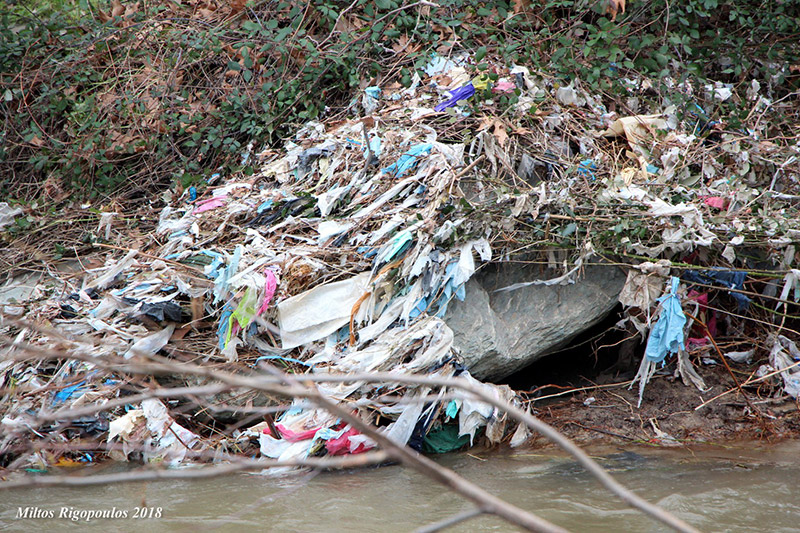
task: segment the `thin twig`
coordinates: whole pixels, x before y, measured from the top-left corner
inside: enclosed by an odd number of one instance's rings
[[[443,530],[484,514],[483,510],[479,508],[474,508],[469,510],[462,512],[447,518],[419,528],[414,533],[434,533]]]

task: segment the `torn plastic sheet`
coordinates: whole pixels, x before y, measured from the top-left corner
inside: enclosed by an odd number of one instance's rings
[[[377,86],[366,87],[362,96],[362,106],[367,114],[373,114],[377,110],[381,96],[381,89]]]
[[[376,268],[377,267],[391,261],[396,257],[406,250],[408,249],[413,239],[413,233],[407,229],[398,233],[379,251],[375,261]]]
[[[206,273],[215,279],[213,292],[215,297],[215,303],[220,301],[226,297],[229,291],[229,283],[231,278],[235,275],[238,270],[243,248],[241,245],[237,245],[231,258],[230,262],[227,266],[218,269],[214,272],[206,268]],[[212,265],[217,264],[215,261]]]
[[[458,425],[448,424],[431,431],[425,436],[423,444],[422,451],[427,454],[437,454],[446,453],[458,450],[469,444],[469,439],[467,435],[461,436],[458,435]]]
[[[406,151],[395,163],[383,169],[382,173],[391,174],[397,177],[402,177],[417,165],[419,159],[424,156],[430,154],[433,145],[429,143],[422,143],[413,146]]]
[[[672,276],[668,292],[659,299],[661,306],[661,313],[656,323],[651,330],[644,356],[641,361],[638,371],[628,388],[632,388],[635,383],[639,383],[638,407],[641,406],[644,391],[646,386],[655,373],[658,363],[663,361],[668,352],[679,353],[685,353],[684,336],[684,328],[687,321],[686,317],[682,310],[677,291],[680,279]],[[693,379],[692,372],[687,369],[686,376]],[[688,359],[684,362],[688,364]]]
[[[124,271],[128,270],[133,264],[138,253],[138,250],[130,250],[122,259],[117,262],[108,270],[103,274],[88,284],[86,288],[93,288],[99,290],[105,289],[112,285],[118,276]]]
[[[365,272],[349,279],[322,285],[283,301],[277,305],[282,347],[285,349],[292,348],[324,338],[349,323],[353,306],[368,291],[370,272]]]
[[[321,428],[314,428],[297,432],[290,429],[281,424],[275,424],[275,428],[280,432],[280,437],[291,442],[295,442],[313,439],[314,437]],[[276,437],[276,436],[271,433],[269,426],[263,430],[263,433]]]
[[[364,435],[354,428],[347,427],[347,429],[337,436],[327,439],[325,445],[326,449],[330,455],[358,454],[365,452],[374,447],[374,443],[371,440],[363,439]]]
[[[513,434],[510,443],[510,448],[516,448],[522,445],[529,440],[532,434],[526,423],[519,423],[517,428]],[[529,406],[526,413],[530,414],[530,408]]]
[[[571,82],[568,86],[559,87],[556,91],[556,99],[563,105],[577,106],[579,107],[585,105],[586,99],[578,94]]]
[[[459,104],[459,102],[469,99],[475,94],[476,87],[470,82],[457,89],[450,91],[450,98],[443,102],[435,106],[434,110],[437,112],[441,112],[448,108],[453,107]]]
[[[707,197],[702,197],[704,204],[722,210],[726,208],[727,200],[726,198],[715,196],[705,196]]]
[[[616,120],[608,129],[600,134],[607,137],[621,136],[624,135],[633,150],[646,157],[650,156],[650,148],[654,143],[654,130],[664,130],[668,129],[667,121],[662,118],[662,115],[641,115],[625,117]]]
[[[507,80],[499,80],[492,88],[492,92],[501,94],[504,93],[513,93],[517,86],[514,82],[511,82]]]
[[[227,204],[227,195],[223,196],[215,196],[211,198],[204,200],[198,201],[195,205],[193,212],[196,215],[222,207]]]
[[[174,302],[170,301],[162,301],[160,302],[151,303],[145,302],[139,309],[139,313],[149,317],[157,321],[169,320],[175,322],[180,322],[182,318],[182,310],[181,306]]]
[[[97,229],[97,233],[104,232],[104,236],[105,240],[109,241],[111,237],[111,231],[112,227],[111,224],[114,216],[119,213],[113,212],[100,213],[100,219],[98,223]]]
[[[618,298],[620,303],[625,306],[638,308],[647,311],[658,298],[664,283],[663,278],[657,275],[643,273],[634,269],[628,271],[626,282]]]
[[[299,162],[297,168],[297,178],[302,179],[312,172],[312,162],[322,157],[326,157],[332,153],[335,147],[333,143],[325,142],[322,146],[309,148],[303,151],[299,156]]]
[[[733,361],[737,363],[746,364],[750,364],[755,353],[755,348],[744,351],[733,351],[725,352],[724,355]]]
[[[251,324],[257,315],[257,297],[256,290],[248,286],[236,309],[232,314],[232,318],[236,320],[239,326],[244,330]]]
[[[770,365],[780,372],[784,383],[784,392],[795,398],[800,398],[800,350],[794,342],[782,335],[778,335],[774,337],[773,344],[770,354]]]
[[[164,347],[168,342],[176,326],[172,324],[167,327],[157,332],[138,340],[127,350],[123,356],[126,360],[136,355],[154,355]]]
[[[426,317],[418,321],[412,323],[406,328],[397,328],[386,330],[370,343],[362,348],[347,352],[331,367],[338,372],[367,372],[392,368],[392,366],[399,371],[412,371],[423,370],[440,365],[449,355],[453,340],[453,333],[440,318]],[[400,365],[402,360],[407,360],[406,364]]]
[[[122,416],[110,422],[107,437],[107,442],[111,442],[114,438],[119,437],[126,439],[135,428],[139,419],[144,418],[144,412],[140,409],[132,409]]]
[[[147,447],[143,455],[146,461],[162,460],[169,465],[173,466],[183,461],[188,450],[193,448],[199,441],[198,436],[180,425],[172,419],[163,403],[156,399],[149,399],[141,401],[142,412],[146,420],[146,425],[151,434],[150,438],[145,441]]]
[[[0,230],[12,224],[17,216],[23,213],[23,211],[20,207],[13,208],[6,202],[0,202]]]
[[[677,292],[681,280],[676,277],[672,277],[669,292],[657,300],[661,303],[661,313],[649,336],[644,356],[650,361],[655,363],[662,362],[668,353],[676,353],[680,350],[685,349],[683,330],[687,320],[682,308]]]
[[[269,269],[264,271],[265,280],[264,297],[260,306],[257,312],[257,315],[261,315],[268,309],[277,288],[278,281],[277,277],[273,271]]]
[[[473,445],[474,437],[479,428],[485,426],[495,410],[493,406],[479,400],[467,397],[460,400],[461,404],[458,416],[459,426],[459,436],[468,435],[470,440],[470,445]],[[499,396],[495,387],[489,384],[482,383],[471,376],[466,370],[459,377],[466,380],[473,386],[479,388],[492,395]]]
[[[784,276],[784,285],[780,295],[780,300],[788,301],[790,294],[793,288],[792,298],[796,302],[800,301],[800,270],[796,269],[792,269]],[[780,307],[781,303],[780,301],[776,306],[776,310]]]
[[[493,292],[502,292],[515,290],[529,286],[536,285],[542,285],[546,286],[574,284],[576,282],[575,278],[575,274],[581,269],[584,258],[580,256],[576,261],[574,267],[561,276],[547,280],[538,280],[527,282],[522,282],[514,284],[496,290]]]
[[[277,360],[289,363],[297,364],[308,367],[313,367],[314,365],[309,361],[302,361],[298,359],[283,356],[274,354],[269,354],[258,357],[255,362],[256,366],[260,361],[269,360]]]
[[[66,402],[73,397],[78,398],[84,394],[90,388],[86,385],[86,381],[82,381],[78,383],[67,387],[65,387],[54,395],[53,402],[54,405]]]
[[[409,402],[405,407],[399,417],[383,431],[385,436],[400,446],[404,446],[408,443],[425,406],[424,402],[419,399],[426,396],[430,389],[424,386],[420,391],[409,398]]]
[[[442,286],[431,292],[431,295],[441,294],[434,304],[437,318],[443,318],[447,311],[449,304],[453,297],[457,298],[460,301],[464,301],[466,294],[465,284],[475,270],[471,250],[466,254],[462,253],[461,258],[468,257],[462,264],[462,260],[449,262],[445,270],[444,282]]]
[[[432,317],[428,317],[417,323],[419,327],[415,328],[407,338],[409,342],[422,340],[422,348],[415,353],[413,359],[396,367],[396,371],[411,372],[422,372],[439,366],[447,360],[452,350],[454,335],[452,331],[443,320]]]
[[[684,281],[698,283],[706,285],[721,285],[728,288],[739,290],[744,290],[744,282],[747,277],[747,272],[721,269],[710,269],[705,271],[689,270],[685,271],[681,277]],[[752,300],[747,295],[737,292],[728,292],[737,302],[740,311],[746,310]]]
[[[434,53],[431,58],[423,69],[425,71],[426,75],[430,77],[446,73],[452,69],[457,67],[458,63],[448,58],[446,58]]]
[[[317,196],[317,206],[323,218],[329,216],[337,202],[350,192],[352,185],[346,185],[348,186],[334,187],[318,195]],[[342,223],[338,221],[332,221],[332,222]]]
[[[455,419],[458,414],[460,408],[462,403],[460,399],[452,399],[448,404],[445,413],[448,418]]]
[[[658,216],[681,216],[684,224],[687,226],[703,226],[703,220],[702,215],[696,206],[687,204],[682,202],[675,205],[670,204],[658,198],[651,200],[643,200],[645,204],[650,206],[649,215]]]
[[[230,331],[233,326],[233,321],[232,317],[234,309],[233,306],[233,302],[227,302],[222,310],[217,328],[218,346],[219,350],[223,350],[230,339],[231,335]]]
[[[296,443],[287,440],[274,438],[270,435],[262,432],[259,436],[260,453],[266,457],[277,459],[287,451],[289,447]]]
[[[358,331],[358,337],[360,344],[375,338],[389,327],[394,321],[403,316],[403,311],[409,299],[406,295],[406,297],[397,297],[385,308],[376,321],[369,325],[362,328]]]
[[[577,170],[578,174],[592,180],[596,180],[596,172],[598,168],[597,164],[593,160],[589,159],[585,159],[578,164]]]

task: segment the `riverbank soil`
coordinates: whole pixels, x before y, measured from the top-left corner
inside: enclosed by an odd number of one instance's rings
[[[771,443],[800,436],[800,410],[795,399],[785,394],[774,394],[778,389],[769,384],[745,388],[743,392],[739,392],[726,368],[720,364],[697,368],[707,387],[703,392],[691,385],[684,385],[673,374],[673,369],[666,367],[663,374],[658,374],[648,383],[643,395],[641,406],[637,408],[638,396],[638,385],[627,385],[610,388],[592,388],[578,392],[566,399],[556,398],[533,403],[533,413],[582,445],[632,443],[660,446],[676,446],[701,443],[720,443],[753,439]],[[740,383],[745,382],[748,375],[755,372],[758,366],[732,369]],[[621,381],[608,374],[599,376],[597,385],[602,386]],[[537,437],[530,442],[533,447],[551,446],[543,437]],[[722,397],[717,396],[728,391],[732,391]]]

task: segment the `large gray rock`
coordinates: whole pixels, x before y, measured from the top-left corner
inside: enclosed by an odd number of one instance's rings
[[[541,279],[550,279],[561,274],[543,268],[505,264],[477,274],[467,283],[465,301],[452,301],[444,320],[454,332],[454,343],[471,373],[478,379],[489,380],[502,379],[567,344],[577,335],[602,320],[616,305],[618,296],[627,277],[620,269],[610,266],[587,267],[575,284],[547,286],[533,285],[510,291],[493,292],[498,289],[517,283]]]

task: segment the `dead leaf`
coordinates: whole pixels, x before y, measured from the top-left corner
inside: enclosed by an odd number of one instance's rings
[[[508,139],[508,135],[502,122],[498,120],[495,124],[493,133],[497,140],[499,145],[502,147],[504,147]]]
[[[244,9],[246,2],[246,0],[230,0],[231,14],[236,14],[240,13]]]
[[[53,464],[53,466],[66,468],[77,467],[81,467],[86,466],[86,463],[76,461],[65,457],[61,457],[57,462]]]
[[[129,4],[125,9],[124,16],[125,18],[129,18],[131,17],[138,11],[139,7],[139,2],[135,2],[137,3]]]
[[[216,11],[209,9],[204,8],[200,8],[194,13],[194,18],[205,19],[210,19],[216,15]]]
[[[365,25],[364,21],[357,17],[346,15],[344,16],[340,16],[337,20],[334,27],[334,31],[342,33],[352,33],[360,29]]]
[[[121,17],[125,12],[125,7],[121,4],[120,0],[112,0],[111,5],[112,6],[111,13],[111,17]]]
[[[504,123],[500,118],[492,117],[485,117],[480,120],[480,125],[477,131],[490,130],[495,137],[498,143],[503,148],[508,140],[508,134]]]
[[[611,15],[611,20],[614,21],[618,13],[625,13],[626,7],[626,0],[608,0],[608,4],[607,8],[606,13]]]
[[[190,306],[192,318],[193,323],[200,321],[204,315],[204,298],[202,295],[197,297],[192,297],[190,300]]]
[[[34,137],[30,139],[29,143],[37,147],[42,147],[47,143],[37,136],[34,136]]]
[[[530,6],[530,0],[513,0],[513,13],[518,14],[523,12],[527,10]]]
[[[182,340],[192,328],[188,325],[174,331],[170,338],[170,341]]]
[[[418,43],[414,43],[410,40],[408,36],[404,34],[400,36],[392,47],[391,46],[392,50],[399,54],[403,52],[412,53],[418,51],[421,47]]]

